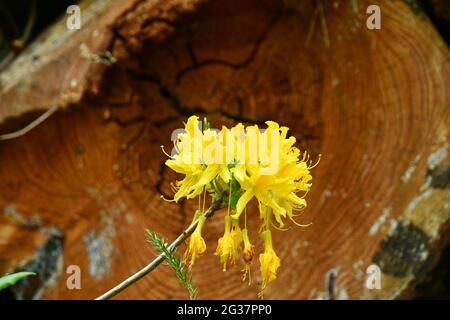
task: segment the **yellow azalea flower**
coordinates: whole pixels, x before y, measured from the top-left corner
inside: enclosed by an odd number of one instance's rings
[[[274,160],[272,153],[277,155],[277,165],[275,171],[270,174],[266,174],[267,166],[261,163],[253,163],[249,162],[236,165],[233,172],[235,178],[239,183],[244,192],[237,203],[235,218],[239,217],[250,200],[255,196],[260,204],[269,208],[281,228],[284,227],[283,218],[288,217],[293,220],[293,210],[300,210],[306,207],[306,201],[295,194],[300,191],[307,192],[311,186],[310,181],[312,178],[309,172],[310,168],[305,161],[307,156],[305,152],[303,159],[299,159],[300,151],[292,145],[296,142],[294,137],[286,138],[288,128],[284,127],[279,128],[278,123],[267,121],[268,128],[259,138],[258,143],[265,144],[269,148],[275,146],[268,137],[270,130],[274,130],[280,134],[276,137],[280,140],[275,150],[266,151],[266,158]],[[251,131],[257,130],[257,126],[252,126]],[[248,141],[246,147],[250,145]],[[262,140],[267,140],[263,143]]]
[[[264,253],[260,254],[259,258],[260,264],[260,270],[262,278],[261,289],[262,293],[269,283],[273,281],[276,277],[277,269],[281,266],[280,260],[273,249],[272,244],[272,239],[270,230],[262,231],[262,235],[264,243]]]
[[[234,232],[232,232],[232,220],[228,214],[225,218],[225,228],[224,235],[219,239],[215,254],[216,255],[220,256],[220,260],[223,265],[223,271],[226,271],[226,266],[229,259],[233,263],[235,262],[237,254],[237,248],[236,244],[236,240],[239,240],[239,236]],[[242,237],[241,240],[242,242]]]
[[[195,230],[190,237],[189,241],[188,250],[187,252],[191,259],[190,264],[190,268],[194,264],[197,257],[204,253],[206,249],[206,245],[204,240],[201,234],[203,226],[206,220],[206,218],[204,215],[200,215],[198,224]]]
[[[243,258],[245,263],[243,280],[244,282],[248,277],[249,285],[251,284],[251,264],[253,260],[254,254],[254,245],[251,244],[248,235],[248,230],[243,228],[242,233],[242,234],[244,245]]]
[[[218,136],[216,132],[209,129],[202,132],[199,128],[198,116],[191,116],[188,120],[185,126],[185,132],[178,134],[175,144],[175,148],[178,153],[166,161],[165,164],[176,172],[185,175],[184,179],[176,182],[174,187],[176,191],[174,199],[177,203],[180,198],[192,199],[200,195],[205,189],[209,189],[211,181],[219,175],[226,184],[231,179],[231,175],[227,166],[225,163],[214,163],[216,151]],[[204,154],[211,150],[212,154]]]
[[[200,221],[190,238],[187,253],[191,257],[190,268],[200,254],[205,253],[206,245],[201,233],[206,218],[202,213],[201,206],[205,207],[207,193],[213,194],[214,201],[219,201],[221,208],[225,207],[225,199],[228,203],[228,212],[224,220],[224,234],[218,241],[215,253],[219,257],[225,272],[228,262],[234,264],[243,244],[244,280],[248,278],[250,283],[250,270],[254,255],[254,247],[250,242],[247,228],[241,229],[239,223],[240,216],[254,197],[258,202],[259,216],[261,223],[260,230],[264,245],[264,252],[259,255],[260,269],[262,278],[261,293],[275,279],[281,263],[272,246],[271,228],[276,221],[279,228],[283,228],[287,218],[300,226],[294,219],[296,211],[303,210],[307,205],[305,197],[311,187],[311,170],[315,165],[311,164],[308,154],[295,147],[296,138],[288,135],[289,129],[271,121],[266,122],[267,127],[263,131],[256,125],[245,127],[240,123],[231,128],[224,127],[220,130],[211,129],[207,120],[203,131],[196,116],[192,116],[187,120],[183,132],[179,133],[174,143],[175,153],[166,161],[166,165],[184,177],[173,185],[175,193],[173,201],[177,202],[182,198],[190,199],[199,197],[199,204],[193,222],[199,217]]]
[[[233,239],[234,248],[235,256],[237,256],[237,253],[240,249],[243,238],[242,231],[239,225],[239,220],[237,219],[233,219],[232,217],[231,231],[231,235]]]

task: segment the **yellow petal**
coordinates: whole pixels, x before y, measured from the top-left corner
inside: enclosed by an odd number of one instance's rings
[[[198,116],[192,115],[194,116],[189,117],[185,126],[185,129],[189,134],[192,139],[194,138],[194,134],[195,130],[199,130],[198,127]]]
[[[251,200],[254,195],[254,193],[253,189],[248,189],[250,190],[246,190],[240,197],[237,203],[236,208],[236,213],[231,216],[235,219],[238,219],[241,213],[242,213],[246,206],[249,201]]]
[[[220,165],[219,174],[219,175],[224,182],[227,183],[232,179],[231,174],[229,169],[227,165]]]
[[[206,169],[205,169],[196,183],[190,187],[189,192],[192,192],[197,193],[200,188],[200,193],[205,185],[208,185],[217,175],[219,170],[219,166],[215,164],[206,167]]]
[[[206,245],[201,233],[205,220],[206,222],[206,218],[203,214],[199,218],[199,222],[195,230],[190,237],[189,241],[188,250],[188,254],[190,255],[191,259],[190,264],[190,268],[194,264],[197,257],[204,253],[206,250]]]
[[[259,255],[261,278],[262,276],[261,290],[263,291],[267,286],[271,282],[276,279],[278,269],[281,265],[280,260],[273,249],[272,244],[271,231],[267,230],[262,233],[264,244],[264,253]]]

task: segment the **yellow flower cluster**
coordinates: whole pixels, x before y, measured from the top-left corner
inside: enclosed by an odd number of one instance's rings
[[[278,223],[278,228],[283,228],[286,217],[301,226],[294,221],[294,211],[306,208],[305,196],[311,186],[310,170],[312,166],[307,153],[302,153],[295,146],[296,140],[293,136],[287,137],[288,128],[279,126],[276,122],[267,121],[267,128],[261,130],[257,125],[244,127],[241,123],[230,129],[224,127],[220,130],[213,130],[206,121],[202,131],[198,117],[193,116],[188,119],[183,132],[178,133],[174,146],[174,152],[166,162],[167,166],[185,177],[173,185],[175,194],[174,201],[184,198],[191,199],[208,193],[219,194],[226,199],[228,210],[224,223],[225,228],[224,235],[219,239],[215,254],[218,255],[225,271],[228,263],[234,264],[243,245],[243,257],[245,262],[244,279],[248,276],[250,282],[250,267],[254,254],[254,247],[250,242],[246,222],[246,206],[252,199],[256,199],[259,205],[259,214],[261,222],[260,231],[264,246],[264,252],[259,255],[261,278],[262,276],[261,292],[274,280],[281,263],[273,248],[271,230],[274,222]],[[200,218],[197,228],[190,238],[187,254],[191,256],[191,266],[199,255],[207,249],[201,234],[205,219],[199,210],[193,219]],[[243,229],[239,226],[242,213],[245,213],[245,224]],[[297,194],[303,192],[302,196]]]

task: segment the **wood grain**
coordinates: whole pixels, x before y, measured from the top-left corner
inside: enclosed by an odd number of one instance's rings
[[[274,245],[282,261],[278,279],[266,289],[267,299],[312,299],[329,298],[325,283],[328,271],[336,269],[335,298],[403,298],[413,295],[413,287],[431,271],[447,241],[450,212],[450,192],[446,183],[439,183],[448,171],[449,111],[449,49],[424,14],[416,14],[403,1],[381,1],[382,30],[367,30],[365,10],[371,1],[349,2],[228,0],[221,1],[129,1],[122,11],[112,6],[101,11],[110,21],[100,35],[118,62],[104,70],[98,80],[90,82],[97,90],[83,90],[79,99],[25,136],[0,143],[0,208],[13,208],[26,219],[38,214],[42,228],[58,228],[63,234],[63,267],[56,282],[45,291],[45,299],[93,299],[148,263],[155,255],[145,240],[145,228],[150,228],[172,241],[189,223],[196,205],[195,201],[177,205],[161,201],[160,194],[171,195],[170,184],[177,176],[164,168],[160,144],[170,148],[170,135],[190,114],[207,115],[214,126],[274,120],[290,127],[301,148],[310,151],[315,158],[321,152],[323,160],[313,172],[313,187],[308,196],[309,205],[300,222],[314,222],[311,228],[275,232]],[[199,298],[208,299],[256,298],[259,278],[256,263],[254,267],[254,283],[247,287],[241,280],[241,264],[224,273],[213,251],[222,231],[222,212],[206,223],[205,234],[208,250],[193,269],[194,280],[199,289]],[[117,298],[150,299],[187,298],[170,269],[163,266],[121,294]],[[15,269],[10,260],[12,244],[31,236],[26,232],[5,232],[18,227],[15,219],[0,221],[0,273]],[[375,262],[382,268],[382,290],[365,289],[366,267]],[[82,271],[82,290],[67,290],[65,267],[78,264]],[[257,242],[257,208],[252,204],[249,223],[251,237]],[[65,87],[51,79],[54,93]],[[0,93],[0,102],[19,94]],[[90,72],[76,71],[82,79],[89,79]],[[29,77],[30,87],[39,83],[39,77]],[[12,114],[3,102],[1,116]],[[23,257],[41,242],[37,237]],[[54,101],[42,100],[42,106],[49,107]],[[49,91],[41,93],[50,98]]]

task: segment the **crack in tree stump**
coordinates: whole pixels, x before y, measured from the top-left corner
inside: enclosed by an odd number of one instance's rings
[[[313,186],[301,222],[315,222],[307,229],[294,228],[274,234],[274,245],[282,261],[277,280],[266,289],[266,299],[323,298],[328,271],[337,270],[332,279],[336,298],[399,298],[411,296],[415,285],[432,269],[448,239],[450,191],[448,187],[449,95],[449,50],[429,21],[400,1],[382,1],[382,30],[367,30],[365,25],[367,1],[358,1],[355,8],[349,2],[323,3],[328,47],[324,43],[324,32],[319,23],[310,29],[317,1],[236,0],[224,1],[171,0],[161,1],[95,1],[82,2],[88,18],[80,31],[67,35],[58,23],[46,33],[55,43],[38,39],[0,77],[0,134],[17,128],[55,104],[63,108],[31,132],[16,139],[0,142],[0,209],[13,208],[27,221],[37,215],[42,226],[58,228],[64,235],[62,250],[64,265],[80,265],[82,272],[82,290],[67,290],[64,276],[46,290],[42,298],[93,299],[148,263],[155,254],[145,240],[145,228],[149,228],[171,241],[188,225],[196,208],[196,201],[185,201],[178,205],[160,200],[160,194],[171,197],[171,184],[178,176],[165,168],[161,145],[171,149],[170,135],[192,113],[208,117],[213,126],[276,121],[291,128],[300,148],[317,157],[320,152],[323,160],[314,171]],[[212,254],[223,229],[220,211],[204,227],[208,250],[192,270],[200,298],[256,298],[260,279],[256,263],[253,267],[254,281],[250,287],[243,283],[240,264],[223,273],[217,257]],[[21,225],[10,215],[0,213],[0,273],[22,269],[44,241],[38,229]],[[118,298],[156,299],[187,298],[170,269],[162,267],[121,293]],[[83,59],[79,47],[83,43],[94,53],[110,51],[117,62],[109,67]],[[365,285],[365,270],[374,261],[382,268],[382,290],[368,290]],[[257,208],[254,204],[249,208],[249,232],[259,251]]]

